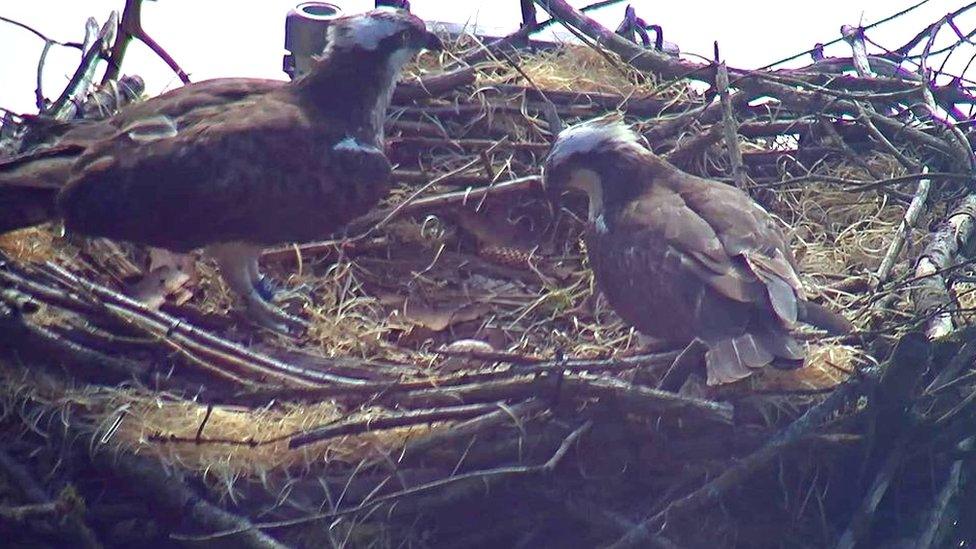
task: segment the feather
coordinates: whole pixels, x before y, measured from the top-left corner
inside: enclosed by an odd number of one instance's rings
[[[766,286],[771,304],[777,316],[788,326],[792,326],[797,321],[797,301],[792,289],[786,282],[778,278],[772,278],[766,281]]]
[[[701,260],[702,256],[696,253],[688,254],[671,247],[669,254],[678,260],[681,269],[687,274],[697,277],[723,295],[733,300],[746,303],[754,301],[758,298],[757,285],[752,281],[742,276],[740,272],[726,263],[723,270],[713,262]]]
[[[805,350],[802,344],[795,339],[789,332],[775,331],[767,327],[755,330],[752,334],[753,338],[758,344],[778,358],[790,361],[802,360],[805,356]]]
[[[745,333],[731,340],[743,363],[751,368],[760,368],[770,363],[774,358],[773,354],[764,347],[758,344],[751,333]]]
[[[707,378],[707,385],[711,386],[732,383],[750,376],[751,371],[742,361],[731,339],[726,339],[718,342],[709,344],[709,349],[705,354]]]
[[[177,135],[177,125],[173,119],[165,115],[152,116],[152,117],[136,121],[128,125],[122,130],[131,140],[141,143],[149,143],[160,139],[171,138]]]
[[[744,254],[744,258],[755,275],[764,282],[771,306],[778,317],[789,327],[797,321],[797,298],[794,287],[779,274],[783,271],[783,264],[755,254]],[[787,265],[786,270],[793,271]]]

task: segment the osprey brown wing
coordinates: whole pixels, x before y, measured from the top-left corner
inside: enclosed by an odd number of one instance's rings
[[[591,230],[587,243],[596,276],[612,305],[624,319],[650,334],[675,342],[686,342],[698,337],[710,346],[706,357],[710,382],[723,383],[749,376],[749,369],[763,366],[778,357],[788,360],[802,359],[802,348],[788,333],[789,326],[796,318],[796,296],[789,281],[779,278],[778,270],[795,279],[790,262],[777,247],[768,245],[759,230],[765,219],[739,207],[734,196],[711,197],[726,202],[731,219],[743,215],[746,220],[729,222],[729,218],[712,219],[717,201],[697,211],[702,198],[693,191],[679,193],[665,185],[654,185],[619,213],[610,232],[603,235]],[[744,230],[739,223],[751,225],[753,230]]]
[[[10,159],[0,161],[0,211],[5,212],[0,221],[0,232],[43,222],[55,216],[54,206],[55,197],[68,180],[77,159],[103,139],[111,138],[121,130],[147,120],[157,120],[164,117],[184,125],[213,115],[214,111],[234,102],[250,102],[267,92],[282,88],[284,83],[279,81],[256,79],[219,79],[187,85],[140,103],[130,105],[116,116],[102,120],[73,122],[57,128],[53,145]]]
[[[74,176],[59,197],[59,206],[69,231],[133,241],[176,250],[189,250],[216,241],[241,241],[265,244],[322,238],[379,199],[363,189],[339,187],[329,175],[329,146],[337,141],[326,129],[311,125],[303,111],[286,99],[270,94],[244,100],[236,107],[225,104],[209,113],[206,105],[196,105],[193,115],[179,118],[174,135],[138,136],[138,121],[93,145],[75,165]]]
[[[764,284],[772,311],[789,327],[798,317],[798,303],[804,299],[802,285],[796,273],[795,261],[781,231],[771,216],[742,191],[728,185],[719,185],[684,174],[680,174],[684,182],[679,192],[687,207],[711,227],[730,261],[744,273],[749,273]]]

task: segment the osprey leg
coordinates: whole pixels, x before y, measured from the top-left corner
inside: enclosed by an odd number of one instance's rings
[[[208,253],[216,259],[223,278],[234,292],[241,296],[244,301],[250,316],[259,324],[283,333],[290,333],[295,329],[303,329],[307,326],[304,321],[290,315],[264,298],[257,286],[262,283],[257,261],[262,249],[258,245],[236,242],[218,244],[208,247]]]
[[[264,301],[272,302],[278,289],[276,283],[271,277],[261,274],[258,262],[260,252],[248,261],[248,275],[252,285]]]

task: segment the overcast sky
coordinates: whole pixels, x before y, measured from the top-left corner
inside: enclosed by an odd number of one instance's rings
[[[840,24],[870,23],[913,4],[919,0],[854,0],[786,1],[778,0],[662,2],[658,0],[631,0],[640,17],[663,26],[666,39],[677,43],[683,51],[710,56],[713,40],[718,40],[728,64],[744,68],[758,67],[838,36]],[[183,67],[194,81],[231,75],[283,79],[282,64],[285,15],[297,0],[161,0],[145,2],[143,20],[145,28]],[[83,39],[85,18],[93,16],[103,23],[112,9],[121,10],[125,0],[0,0],[0,15],[23,22],[54,39],[67,42]],[[19,112],[35,112],[34,95],[37,61],[44,42],[27,31],[0,21],[0,107]],[[508,32],[518,27],[520,13],[517,0],[411,0],[414,13],[425,19],[460,23],[469,22]],[[964,1],[933,0],[908,15],[868,33],[873,40],[897,48],[930,23],[968,2]],[[123,73],[138,74],[146,80],[149,93],[154,95],[180,84],[171,71],[141,43],[133,43],[123,65]],[[45,95],[56,96],[78,64],[79,51],[55,46],[49,55],[44,76]],[[597,11],[594,17],[612,27],[621,19],[626,2]],[[350,14],[372,8],[372,0],[332,0]],[[976,12],[957,21],[964,33],[976,26]],[[842,43],[827,50],[827,55],[849,55],[849,48]],[[969,54],[960,52],[954,62],[964,66]],[[593,0],[574,0],[571,4],[582,7]],[[946,30],[941,40],[951,38]]]

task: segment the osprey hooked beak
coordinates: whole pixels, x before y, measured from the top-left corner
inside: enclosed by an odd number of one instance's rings
[[[636,136],[617,116],[591,120],[567,128],[559,133],[545,162],[543,170],[543,187],[551,200],[557,199],[564,190],[572,189],[586,193],[589,205],[588,220],[593,221],[602,214],[605,206],[605,194],[603,174],[606,168],[597,167],[606,164],[606,159],[612,157],[622,151],[645,151]]]

